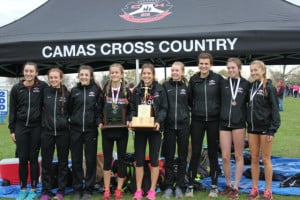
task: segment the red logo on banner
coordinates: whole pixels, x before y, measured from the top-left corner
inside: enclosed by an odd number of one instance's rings
[[[124,14],[119,16],[128,21],[136,23],[144,23],[157,21],[162,19],[171,14],[170,10],[173,6],[166,0],[138,0],[140,1],[132,2],[128,3],[122,10]]]

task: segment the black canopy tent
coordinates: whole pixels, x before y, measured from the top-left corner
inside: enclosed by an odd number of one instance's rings
[[[224,65],[228,56],[239,56],[245,64],[254,59],[262,59],[268,64],[300,64],[300,6],[284,0],[254,0],[250,1],[236,0],[221,1],[217,0],[125,0],[121,1],[95,0],[47,0],[49,1],[24,17],[10,24],[0,28],[0,76],[20,76],[22,64],[28,60],[38,62],[41,69],[40,73],[44,74],[50,66],[56,65],[62,67],[66,73],[75,72],[79,64],[90,64],[98,71],[107,69],[112,62],[120,62],[127,68],[135,68],[135,60],[150,60],[158,66],[169,66],[174,60],[179,60],[190,66],[197,65],[197,56],[201,51],[211,52],[215,58],[214,65]]]

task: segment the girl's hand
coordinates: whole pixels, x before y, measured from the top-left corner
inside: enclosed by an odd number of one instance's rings
[[[157,122],[155,122],[155,130],[158,131],[160,130],[160,124]]]
[[[16,141],[15,134],[13,133],[11,133],[11,138],[14,143],[16,143]]]
[[[267,135],[267,142],[272,142],[273,138],[273,136],[271,135]]]
[[[126,124],[128,128],[129,131],[132,131],[132,125],[131,121],[127,121]]]
[[[98,129],[99,127],[102,131],[103,125],[101,122],[98,126]]]

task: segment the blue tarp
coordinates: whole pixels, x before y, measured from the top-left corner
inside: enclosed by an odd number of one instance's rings
[[[275,174],[281,175],[287,177],[292,176],[300,172],[300,158],[288,158],[276,157],[272,157],[273,170]],[[280,188],[279,186],[281,181],[272,181],[272,188],[273,194],[284,195],[288,196],[289,195],[295,195],[300,196],[300,187],[290,187]],[[0,186],[0,197],[9,198],[16,198],[20,188],[19,185],[12,185],[10,186]],[[240,192],[245,193],[249,193],[252,186],[251,180],[243,176],[240,185]],[[221,191],[225,187],[226,182],[224,176],[220,176],[219,179],[218,186]],[[211,183],[210,178],[206,178],[200,181],[208,189]],[[259,181],[259,189],[262,193],[265,187],[265,181]],[[37,191],[39,195],[41,191],[41,184],[39,184]],[[232,162],[232,170],[234,173],[235,164],[233,159]],[[72,188],[67,188],[66,192],[67,194],[72,192]],[[245,170],[249,168],[249,165],[245,165]],[[221,160],[219,159],[220,166],[222,166]],[[0,185],[2,184],[2,180],[0,178]],[[234,180],[234,177],[231,179]],[[55,190],[52,191],[55,193]]]

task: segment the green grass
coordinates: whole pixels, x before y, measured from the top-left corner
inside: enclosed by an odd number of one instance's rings
[[[300,99],[297,99],[289,97],[289,98],[284,99],[284,110],[281,114],[281,126],[275,136],[273,147],[272,155],[282,156],[287,157],[296,157],[300,158],[300,122],[299,118],[300,114]],[[7,119],[5,124],[0,126],[0,160],[4,158],[9,158],[14,157],[15,148],[15,144],[11,141],[9,131],[7,127]],[[273,195],[276,200],[287,200],[299,199],[300,197],[292,196],[287,196]],[[206,191],[196,192],[194,199],[207,199],[208,192]],[[133,139],[130,135],[127,152],[133,152]],[[101,144],[101,138],[99,134],[99,144],[98,151],[101,152],[102,151]],[[93,199],[100,199],[103,197],[99,194],[93,195]],[[247,194],[241,194],[240,199],[246,199]],[[131,195],[125,195],[125,199],[131,199]],[[72,199],[70,195],[67,195],[65,199],[67,200]],[[224,197],[217,198],[221,200],[229,199]],[[162,199],[159,193],[157,199]]]

